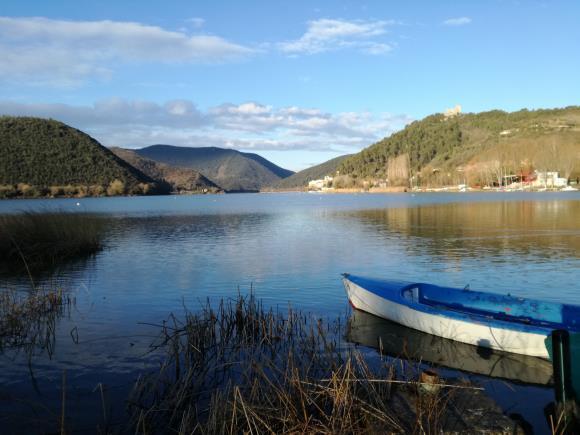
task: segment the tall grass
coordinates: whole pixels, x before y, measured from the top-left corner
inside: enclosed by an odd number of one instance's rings
[[[104,227],[103,219],[91,214],[81,213],[51,212],[27,212],[22,214],[6,215],[0,216],[0,255],[5,265],[21,269],[38,268],[55,265],[68,260],[80,258],[94,253],[102,248],[102,235]]]
[[[209,304],[198,314],[188,313],[182,322],[173,316],[162,325],[163,333],[157,346],[167,349],[167,358],[159,371],[139,378],[129,399],[129,408],[134,432],[143,434],[162,433],[229,433],[438,433],[444,429],[465,430],[456,412],[461,412],[460,388],[473,387],[446,384],[428,393],[419,388],[418,372],[397,369],[393,360],[381,359],[379,363],[369,364],[361,353],[351,347],[341,347],[343,330],[342,322],[328,323],[292,310],[286,315],[265,308],[252,296],[222,303],[215,309]]]
[[[46,351],[51,358],[54,348],[56,320],[69,313],[70,307],[75,301],[61,289],[41,289],[37,288],[27,292],[19,292],[8,289],[0,291],[0,352],[10,349],[25,349],[31,355],[37,350]]]

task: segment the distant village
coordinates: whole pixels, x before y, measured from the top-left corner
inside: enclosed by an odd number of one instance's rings
[[[438,187],[430,187],[414,185],[414,178],[409,179],[409,188],[401,189],[405,191],[409,190],[417,192],[455,191],[460,192],[484,190],[508,191],[577,191],[580,187],[580,180],[570,180],[564,177],[560,177],[559,172],[555,171],[537,171],[524,175],[518,175],[512,174],[503,176],[501,185],[496,184],[483,186],[469,186],[465,183],[456,184]],[[308,184],[308,191],[329,192],[340,190],[333,185],[335,177],[330,176],[326,176],[322,179],[311,180]],[[368,190],[372,191],[391,190],[388,185],[388,180],[381,180],[373,182],[364,181],[361,190]],[[461,167],[457,170],[461,173]]]

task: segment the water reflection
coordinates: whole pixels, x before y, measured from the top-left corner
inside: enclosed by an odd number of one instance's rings
[[[534,257],[545,256],[557,256],[563,258],[570,256],[578,256],[580,252],[580,234],[578,222],[580,215],[580,201],[547,201],[539,202],[523,201],[519,202],[476,203],[452,203],[443,205],[358,211],[351,214],[380,233],[388,236],[397,233],[407,238],[416,239],[414,243],[407,243],[408,252],[413,255],[422,254],[425,249],[432,255],[454,258],[513,255]]]
[[[548,385],[553,384],[551,363],[542,359],[521,355],[498,352],[438,337],[411,329],[358,310],[354,310],[349,320],[346,340],[381,350],[384,354],[414,361],[431,363],[436,366],[442,366],[463,371],[527,384]]]
[[[388,250],[393,254],[381,267],[365,268],[358,264],[346,271],[358,274],[426,282],[453,287],[462,287],[468,284],[474,289],[576,304],[580,303],[577,284],[580,267],[580,227],[577,223],[580,212],[580,201],[508,201],[502,202],[464,202],[406,208],[386,208],[343,213],[343,219],[360,231],[359,239],[376,255]]]
[[[77,301],[69,317],[57,321],[54,359],[39,357],[31,363],[41,396],[32,388],[27,359],[17,355],[0,354],[0,401],[7,396],[15,401],[0,403],[0,415],[18,417],[26,428],[29,402],[46,406],[48,402],[57,416],[62,371],[67,370],[72,412],[92,414],[101,405],[97,385],[102,382],[111,386],[110,402],[122,417],[126,392],[137,375],[157,362],[146,353],[158,330],[145,323],[161,323],[172,312],[180,314],[184,305],[194,312],[208,297],[213,301],[249,291],[251,284],[265,304],[286,310],[288,305],[332,319],[344,314],[347,304],[339,274],[345,272],[428,282],[460,288],[469,282],[474,289],[500,292],[507,282],[524,296],[579,303],[580,237],[580,201],[542,199],[512,202],[492,195],[457,196],[365,195],[226,195],[219,197],[110,198],[85,201],[96,212],[108,212],[103,249],[88,261],[65,266],[59,273],[64,286]],[[478,371],[511,379],[518,376],[504,358],[490,371],[491,356]],[[28,277],[14,278],[5,287],[30,287]],[[444,353],[444,346],[420,340],[418,346]],[[544,372],[526,375],[523,368],[524,381],[536,375],[539,383],[549,382]],[[475,355],[458,353],[464,361],[475,360]],[[73,328],[78,336],[76,344],[71,338]],[[366,337],[352,338],[364,344]],[[433,355],[441,365],[441,355]]]

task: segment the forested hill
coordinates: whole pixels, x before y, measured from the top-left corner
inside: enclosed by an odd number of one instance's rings
[[[270,185],[283,178],[290,176],[293,172],[279,167],[271,162],[255,154],[245,153],[230,149],[225,149],[214,147],[207,147],[195,148],[166,145],[155,145],[134,151],[141,156],[173,166],[193,169],[198,171],[210,180],[227,191],[259,191],[262,187]]]
[[[63,123],[54,120],[26,117],[14,117],[2,116],[0,120],[0,185],[2,185],[2,196],[23,196],[70,195],[99,195],[104,194],[149,193],[158,188],[155,181],[119,158],[88,135]]]
[[[411,177],[425,181],[436,181],[444,175],[451,178],[458,169],[473,183],[482,182],[484,178],[500,174],[528,172],[535,169],[558,171],[565,177],[576,176],[580,171],[580,107],[568,107],[561,109],[523,110],[509,113],[497,110],[475,114],[471,113],[452,116],[436,114],[410,124],[404,129],[380,141],[342,162],[338,168],[342,174],[350,174],[353,178],[378,179],[388,179],[392,182],[407,183]]]
[[[168,183],[172,192],[177,193],[189,192],[193,193],[200,192],[206,192],[215,193],[223,190],[218,186],[209,180],[196,170],[172,166],[162,163],[140,156],[133,150],[114,147],[111,149],[116,155],[144,173],[150,177],[161,182]]]
[[[306,187],[310,181],[314,180],[321,179],[328,175],[333,176],[341,162],[351,155],[343,155],[335,158],[318,165],[305,169],[277,182],[271,186],[274,189],[294,189]]]

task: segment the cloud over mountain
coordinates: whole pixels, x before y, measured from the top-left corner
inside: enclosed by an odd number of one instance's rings
[[[247,102],[239,104],[227,103],[201,110],[190,100],[170,100],[162,104],[149,101],[137,101],[118,98],[100,100],[89,106],[80,106],[64,104],[43,104],[0,101],[0,115],[22,115],[54,118],[88,132],[104,144],[128,147],[138,147],[156,143],[195,146],[215,146],[245,150],[297,150],[353,152],[402,127],[411,120],[408,116],[385,114],[374,115],[367,112],[352,112],[330,113],[314,108],[304,108],[293,106],[278,108],[254,102]]]

